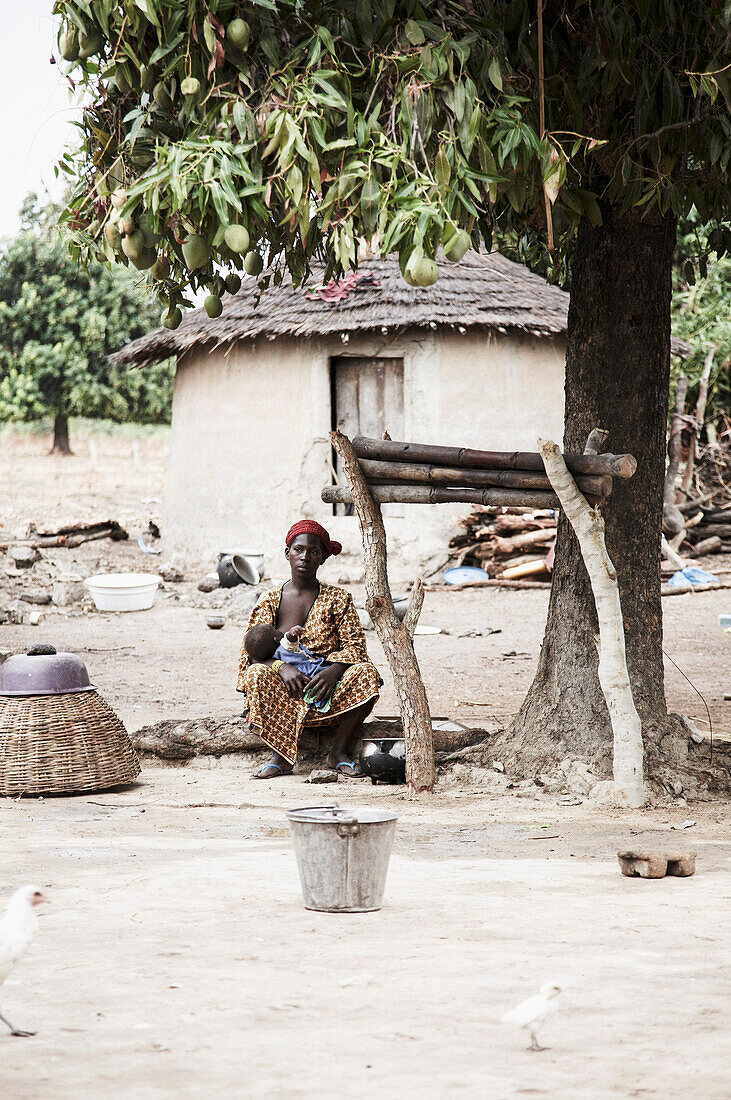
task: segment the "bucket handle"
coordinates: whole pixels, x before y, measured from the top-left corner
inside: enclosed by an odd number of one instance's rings
[[[360,833],[360,826],[355,818],[345,818],[338,823],[337,830],[338,835],[342,838],[358,837]]]

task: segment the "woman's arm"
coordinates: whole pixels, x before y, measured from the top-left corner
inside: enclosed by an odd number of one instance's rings
[[[365,634],[350,594],[346,593],[345,608],[337,627],[338,640],[337,647],[334,651],[326,655],[326,659],[332,663],[339,663],[346,666],[369,660],[367,650]]]

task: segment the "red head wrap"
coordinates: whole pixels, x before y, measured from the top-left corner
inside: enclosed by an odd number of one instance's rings
[[[287,533],[285,540],[286,546],[289,547],[295,538],[301,534],[311,534],[316,536],[323,544],[325,551],[325,558],[333,555],[337,555],[341,553],[342,547],[340,543],[331,539],[327,531],[317,522],[310,520],[301,520],[294,524]]]

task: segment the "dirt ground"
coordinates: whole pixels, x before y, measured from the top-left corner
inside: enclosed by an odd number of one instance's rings
[[[0,901],[24,882],[38,881],[52,897],[31,952],[0,990],[0,1005],[15,1023],[39,1030],[32,1040],[0,1036],[0,1095],[15,1098],[175,1098],[502,1097],[728,1097],[731,1057],[726,1040],[730,967],[726,941],[731,855],[728,803],[714,802],[623,813],[539,790],[497,791],[491,777],[461,785],[458,772],[427,799],[407,800],[401,790],[352,781],[315,790],[300,775],[268,784],[250,782],[251,759],[244,757],[174,768],[146,766],[139,783],[121,791],[62,798],[0,802]],[[236,714],[234,679],[240,632],[236,613],[218,633],[205,628],[205,602],[190,607],[194,578],[182,585],[165,584],[152,611],[118,616],[51,608],[42,627],[0,626],[0,650],[45,640],[82,654],[99,689],[131,729],[163,719]],[[429,594],[422,621],[452,632],[417,640],[433,713],[488,727],[509,721],[531,681],[545,618],[546,592],[490,591]],[[45,440],[6,432],[0,438],[0,529],[17,536],[29,521],[48,527],[69,520],[117,518],[135,533],[161,514],[165,433],[78,437],[73,460],[45,458]],[[323,915],[303,909],[284,809],[334,798],[346,806],[374,805],[395,810],[400,818],[382,911],[363,915]],[[721,591],[665,599],[665,649],[707,700],[715,736],[731,737],[729,637],[718,626],[718,614],[731,609],[730,593]],[[620,876],[615,853],[625,845],[648,843],[694,847],[699,871],[690,879],[632,880]],[[541,1034],[550,1051],[527,1053],[528,1036],[499,1023],[502,1014],[549,979],[563,986],[561,1010]],[[667,665],[668,704],[707,729],[704,704],[672,664]],[[93,547],[102,567],[149,568],[152,560],[131,544]],[[377,713],[395,714],[395,698],[373,633],[368,644],[387,681]],[[458,634],[488,627],[501,632],[477,638]]]

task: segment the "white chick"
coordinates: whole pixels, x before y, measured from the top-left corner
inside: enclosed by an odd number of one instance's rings
[[[35,907],[48,900],[41,890],[29,884],[15,892],[9,900],[5,914],[0,923],[0,985],[2,985],[16,963],[24,956],[32,941],[38,926],[38,916]],[[34,1035],[36,1033],[16,1028],[0,1011],[0,1020],[6,1024],[12,1035],[22,1037]]]
[[[513,1024],[530,1031],[531,1039],[529,1050],[538,1051],[549,1049],[540,1045],[537,1040],[537,1033],[549,1017],[557,1011],[559,1006],[558,999],[561,989],[558,985],[548,982],[542,985],[538,994],[525,1000],[516,1007],[503,1015],[502,1022]]]

